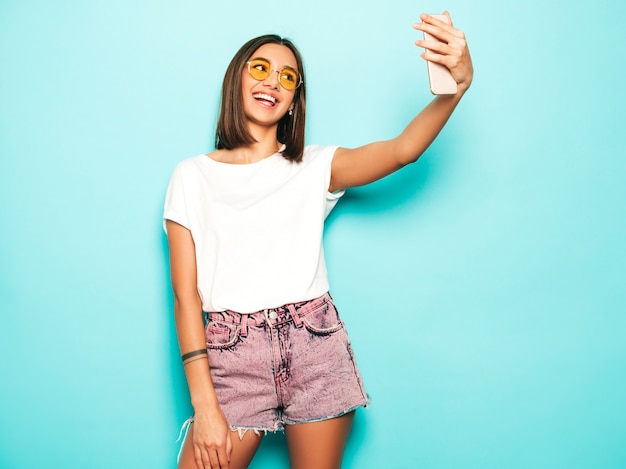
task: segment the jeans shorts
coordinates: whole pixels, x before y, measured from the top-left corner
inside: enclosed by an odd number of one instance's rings
[[[339,316],[329,293],[315,299],[248,314],[227,311],[206,313],[206,335],[211,375],[221,408],[233,430],[277,431],[283,429],[284,425],[318,421],[340,416],[369,403],[344,325]]]

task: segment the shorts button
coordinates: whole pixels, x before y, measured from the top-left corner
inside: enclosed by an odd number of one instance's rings
[[[278,316],[278,315],[275,311],[271,311],[269,314],[269,318],[273,320],[275,320]]]

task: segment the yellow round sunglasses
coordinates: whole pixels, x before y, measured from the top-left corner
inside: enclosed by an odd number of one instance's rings
[[[302,77],[298,71],[290,67],[285,67],[281,70],[272,70],[269,60],[259,57],[251,59],[247,64],[250,76],[256,80],[261,81],[265,80],[270,77],[272,72],[278,72],[278,80],[280,84],[285,90],[292,91],[296,90],[301,85],[303,81]]]

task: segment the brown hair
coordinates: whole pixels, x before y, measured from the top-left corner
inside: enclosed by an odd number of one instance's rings
[[[277,139],[286,146],[282,154],[285,158],[297,162],[301,161],[304,149],[304,138],[306,102],[304,71],[301,55],[293,43],[288,39],[275,35],[263,35],[248,41],[240,48],[231,61],[225,73],[222,89],[221,107],[217,125],[215,145],[217,149],[233,149],[243,145],[254,143],[254,139],[249,133],[246,126],[246,119],[243,108],[242,83],[241,79],[243,71],[252,55],[257,49],[266,44],[276,44],[286,46],[294,54],[298,70],[302,76],[303,82],[296,90],[293,101],[293,115],[287,114],[278,122]]]

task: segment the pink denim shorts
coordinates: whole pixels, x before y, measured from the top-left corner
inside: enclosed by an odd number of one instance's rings
[[[241,314],[231,311],[213,312],[207,313],[206,336],[212,378],[220,405],[232,429],[263,431],[281,430],[285,425],[317,421],[340,416],[369,403],[344,325],[339,316],[329,293],[312,300],[248,314]]]

